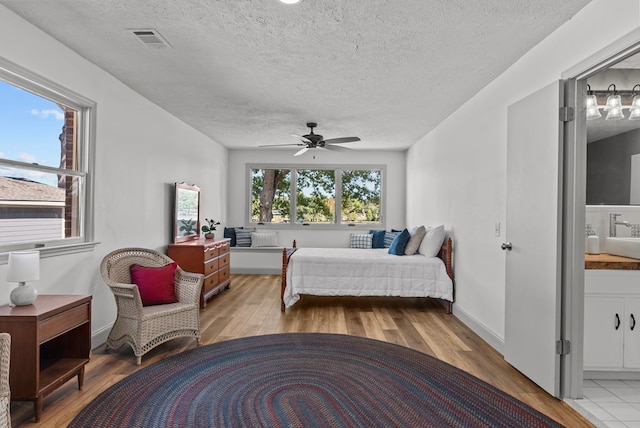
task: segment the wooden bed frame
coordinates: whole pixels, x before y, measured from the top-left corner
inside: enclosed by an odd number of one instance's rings
[[[287,248],[283,248],[282,261],[281,286],[281,311],[285,311],[284,295],[286,286],[286,280],[287,268],[290,258],[295,252],[297,249],[296,241],[294,239],[292,247]],[[445,265],[447,274],[454,283],[454,275],[452,261],[452,238],[447,238],[437,256],[442,259]],[[452,313],[452,302],[445,301],[445,309],[448,314]],[[455,284],[454,286],[454,296],[455,294]]]

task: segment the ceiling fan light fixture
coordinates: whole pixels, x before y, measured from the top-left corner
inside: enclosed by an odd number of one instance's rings
[[[299,3],[300,0],[280,0],[281,3],[288,4],[294,4]]]

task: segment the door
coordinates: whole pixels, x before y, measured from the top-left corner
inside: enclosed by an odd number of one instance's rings
[[[624,368],[636,369],[640,368],[640,298],[636,298],[624,297],[624,305],[625,311],[623,324],[624,328]]]
[[[584,366],[585,370],[621,369],[623,365],[623,339],[625,302],[623,298],[597,295],[586,295],[584,310],[584,348],[583,352]]]
[[[506,249],[505,332],[504,357],[509,363],[554,396],[560,397],[560,358],[556,351],[556,342],[560,337],[560,308],[562,173],[562,149],[563,123],[560,119],[559,108],[563,101],[563,91],[562,82],[558,81],[508,107],[507,152],[507,195],[506,240],[511,243],[511,250]]]

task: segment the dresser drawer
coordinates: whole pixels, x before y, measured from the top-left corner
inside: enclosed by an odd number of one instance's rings
[[[230,263],[230,254],[228,253],[223,255],[218,258],[219,263],[218,264],[218,268],[221,269],[225,266],[228,266]]]
[[[205,276],[210,274],[218,270],[219,268],[219,260],[220,259],[217,258],[210,260],[204,264],[203,271],[203,273]]]
[[[216,246],[212,246],[205,249],[204,259],[205,263],[208,260],[218,256],[219,252],[219,250]]]
[[[219,270],[218,273],[218,283],[222,283],[226,281],[230,278],[230,266],[228,265]]]
[[[87,304],[82,305],[47,319],[43,320],[39,327],[40,339],[40,343],[43,343],[61,334],[87,322],[90,320],[90,306]]]
[[[228,242],[224,242],[219,248],[219,255],[230,253],[230,243]]]
[[[204,278],[203,287],[203,293],[206,293],[216,287],[219,283],[219,272],[216,272]]]

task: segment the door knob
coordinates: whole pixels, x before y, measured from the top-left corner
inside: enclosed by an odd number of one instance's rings
[[[503,250],[507,250],[511,251],[512,249],[512,243],[510,242],[506,242],[501,245],[501,249]]]

